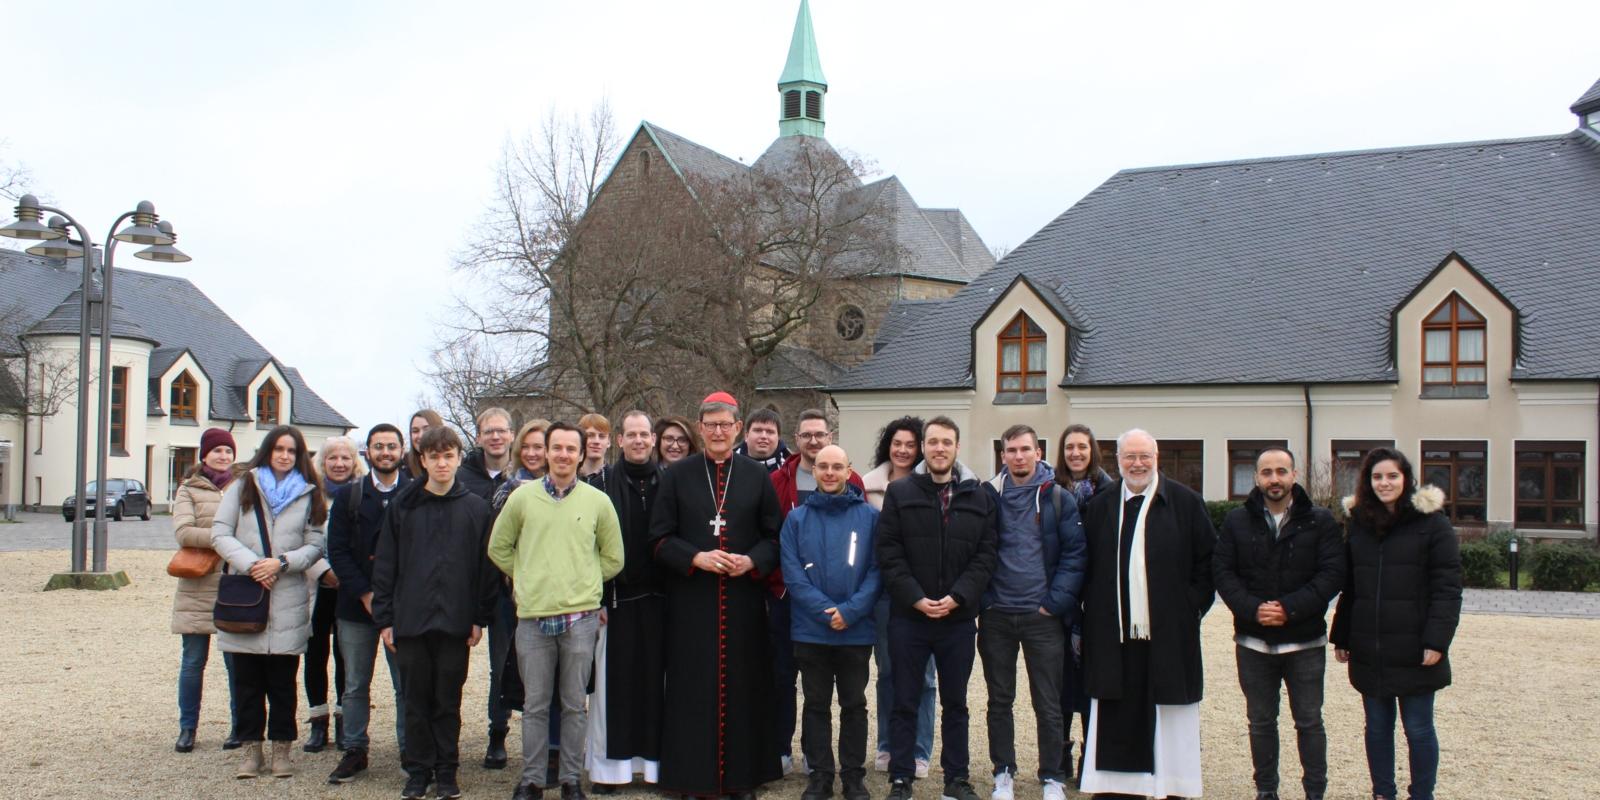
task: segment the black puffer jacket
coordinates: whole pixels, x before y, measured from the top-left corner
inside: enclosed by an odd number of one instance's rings
[[[481,497],[486,500],[492,500],[498,490],[516,469],[515,463],[493,477],[489,474],[486,464],[486,457],[482,448],[474,448],[465,454],[456,474],[456,482],[466,487],[468,491]]]
[[[498,573],[487,555],[491,512],[489,502],[476,495],[458,480],[446,495],[437,495],[427,490],[424,482],[416,482],[390,504],[378,539],[371,579],[373,598],[372,616],[377,627],[393,627],[396,638],[435,633],[466,638],[474,625],[486,627],[490,622],[499,586]]]
[[[1234,632],[1273,644],[1311,642],[1325,635],[1327,607],[1344,585],[1345,551],[1342,532],[1329,510],[1315,506],[1299,484],[1293,486],[1292,504],[1278,536],[1274,537],[1265,517],[1265,501],[1260,490],[1254,488],[1242,507],[1232,510],[1225,518],[1212,561],[1214,581],[1218,595],[1234,614]],[[1281,603],[1289,619],[1284,626],[1267,627],[1257,621],[1258,606],[1273,599]]]
[[[997,509],[990,493],[975,478],[954,481],[947,520],[942,512],[939,491],[942,486],[921,472],[893,482],[887,487],[879,521],[876,550],[883,581],[891,601],[891,614],[922,616],[912,606],[924,598],[939,599],[949,594],[960,606],[944,619],[952,621],[970,620],[978,615],[980,600],[997,563]]]
[[[1402,504],[1399,519],[1382,536],[1353,516],[1348,524],[1346,547],[1349,567],[1345,587],[1337,607],[1330,639],[1334,646],[1350,652],[1349,677],[1352,685],[1365,696],[1404,696],[1432,692],[1451,684],[1449,648],[1460,619],[1462,584],[1458,537],[1442,511],[1444,492],[1432,486],[1423,486]],[[1435,650],[1445,655],[1434,667],[1422,666],[1424,650]]]

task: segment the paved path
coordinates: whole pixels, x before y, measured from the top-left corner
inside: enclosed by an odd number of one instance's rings
[[[1566,592],[1520,591],[1469,588],[1464,590],[1463,613],[1551,617],[1566,617],[1600,619],[1600,593],[1588,592],[1582,593]]]
[[[18,512],[18,522],[11,524],[0,522],[0,552],[30,550],[70,550],[71,527],[59,513]],[[120,522],[107,519],[109,546],[114,549],[174,549],[176,545],[172,532],[172,517],[164,515],[154,515],[148,522],[129,517]],[[89,518],[89,534],[92,542],[94,518]]]

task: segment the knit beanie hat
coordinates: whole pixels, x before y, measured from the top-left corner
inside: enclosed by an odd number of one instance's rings
[[[199,459],[203,462],[209,452],[219,446],[226,446],[238,453],[234,438],[228,431],[218,428],[209,428],[203,432],[200,441]]]

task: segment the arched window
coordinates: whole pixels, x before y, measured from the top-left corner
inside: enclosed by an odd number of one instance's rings
[[[1482,396],[1487,382],[1486,355],[1486,325],[1484,317],[1458,295],[1453,293],[1428,316],[1423,323],[1423,394],[1434,396]]]
[[[639,150],[638,157],[642,177],[647,179],[651,177],[653,156],[648,150]]]
[[[258,425],[270,426],[280,424],[280,391],[275,382],[268,378],[259,387],[256,394],[256,420]]]
[[[999,355],[997,371],[997,389],[1003,393],[1042,392],[1045,390],[1046,350],[1046,336],[1042,329],[1024,312],[1020,312],[1001,333],[998,341]]]
[[[175,420],[184,420],[192,422],[197,421],[197,408],[198,388],[197,383],[186,369],[173,380],[170,389],[169,397],[170,417]]]

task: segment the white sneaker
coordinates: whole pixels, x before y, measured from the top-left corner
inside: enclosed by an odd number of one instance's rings
[[[792,757],[789,755],[783,755],[781,758],[781,774],[786,775],[790,774],[794,771]]]
[[[1044,780],[1043,796],[1043,800],[1066,800],[1066,795],[1064,786],[1062,782],[1054,780]]]
[[[993,776],[994,788],[991,794],[991,800],[1014,800],[1013,781],[1013,776],[1008,772],[1003,772]]]
[[[874,766],[875,771],[884,772],[888,771],[891,759],[891,754],[886,751],[879,751],[875,757]]]
[[[915,778],[927,778],[930,771],[930,763],[928,759],[919,758],[915,760]]]

